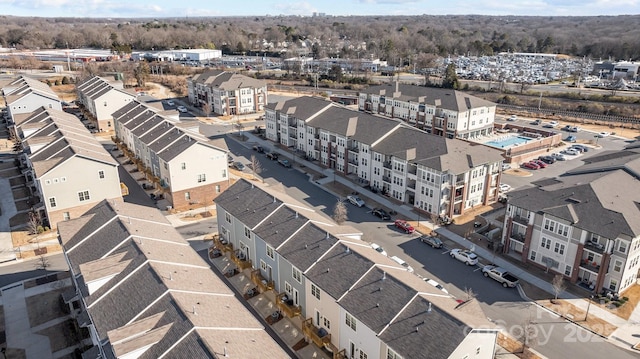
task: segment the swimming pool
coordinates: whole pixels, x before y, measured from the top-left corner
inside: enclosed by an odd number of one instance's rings
[[[484,144],[492,147],[499,148],[509,148],[519,144],[525,143],[533,140],[532,138],[520,136],[512,136],[510,137],[503,138],[496,140],[490,141]]]

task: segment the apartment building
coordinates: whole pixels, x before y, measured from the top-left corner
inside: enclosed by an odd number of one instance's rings
[[[250,358],[259,353],[266,358],[290,358],[288,354],[267,332],[264,327],[211,269],[210,265],[198,255],[157,209],[132,204],[102,201],[80,218],[61,223],[58,229],[59,239],[69,266],[74,288],[64,293],[63,297],[79,327],[88,329],[93,346],[82,352],[82,358],[215,358],[219,357]]]
[[[41,107],[57,110],[62,110],[61,101],[55,92],[46,84],[34,79],[24,76],[20,76],[2,88],[2,92],[6,105],[7,110],[12,122],[15,122],[15,116],[21,114],[27,114],[32,112]]]
[[[619,293],[636,283],[640,266],[640,216],[638,182],[640,178],[640,142],[634,142],[621,151],[609,151],[586,159],[585,164],[556,178],[543,180],[533,183],[536,187],[510,192],[503,231],[504,251],[521,260],[563,275],[569,281],[587,290],[599,293],[604,290]]]
[[[359,110],[399,119],[413,126],[433,134],[450,138],[460,138],[469,139],[493,133],[493,126],[496,108],[496,104],[462,92],[451,89],[435,88],[396,83],[370,87],[360,91],[358,106]]]
[[[148,177],[160,192],[171,204],[174,209],[181,210],[209,204],[230,184],[227,163],[227,150],[225,139],[210,140],[198,133],[183,128],[181,123],[172,121],[137,101],[131,101],[113,114],[117,140],[122,149],[128,151],[140,162]]]
[[[32,195],[38,198],[33,211],[39,211],[43,219],[54,229],[59,222],[79,217],[96,204],[105,199],[122,201],[118,164],[104,148],[89,132],[75,116],[58,110],[42,107],[29,114],[20,114],[15,116],[17,137],[20,141],[24,151],[21,160],[21,167]]]
[[[267,82],[235,73],[217,70],[210,70],[203,73],[198,74],[187,80],[189,102],[198,107],[208,108],[209,112],[218,115],[227,115],[246,114],[262,112],[267,104]]]
[[[300,97],[283,103],[271,104],[265,110],[266,139],[294,149],[298,153],[311,160],[316,160],[323,166],[334,169],[338,174],[349,177],[355,182],[381,192],[398,202],[410,205],[426,213],[451,217],[462,214],[475,206],[491,204],[497,201],[503,157],[499,150],[461,140],[432,134],[408,125],[397,119],[388,118],[351,110],[322,99],[310,97]]]
[[[263,292],[273,290],[277,308],[301,329],[308,341],[333,353],[333,358],[447,358],[454,353],[460,358],[470,354],[475,358],[493,358],[497,333],[494,326],[483,317],[481,308],[473,301],[462,305],[369,246],[354,229],[333,224],[331,220],[302,205],[279,190],[241,179],[216,199],[220,238],[214,246],[226,253],[239,269]]]
[[[113,122],[114,120],[112,114],[123,106],[132,101],[136,100],[136,96],[124,90],[123,85],[121,81],[109,81],[105,78],[94,76],[83,81],[77,85],[78,101],[91,115],[97,123],[97,130],[101,132],[112,131],[114,128]]]

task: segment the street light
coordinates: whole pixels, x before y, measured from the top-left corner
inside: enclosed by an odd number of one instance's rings
[[[585,320],[583,321],[587,321],[588,320],[588,316],[591,303],[593,301],[594,297],[595,296],[591,295],[589,300],[588,303],[587,309],[586,311]]]

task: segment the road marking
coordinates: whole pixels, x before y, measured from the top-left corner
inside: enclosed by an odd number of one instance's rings
[[[447,250],[447,251],[440,253],[442,254],[446,254],[450,253],[451,250]]]
[[[477,267],[478,268],[474,269],[474,272],[476,272],[482,269],[483,268]]]

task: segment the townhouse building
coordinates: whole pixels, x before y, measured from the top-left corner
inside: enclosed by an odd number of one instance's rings
[[[79,83],[77,87],[78,103],[84,107],[97,123],[97,130],[101,132],[113,131],[113,113],[128,103],[136,100],[136,96],[124,90],[123,85],[121,81],[110,81],[105,78],[97,76],[93,76]]]
[[[48,85],[37,80],[24,76],[20,76],[2,88],[2,93],[10,119],[14,124],[16,115],[30,113],[41,107],[57,110],[62,110],[61,102],[58,96]]]
[[[310,97],[300,97],[283,103],[271,104],[265,110],[265,138],[287,147],[294,148],[296,153],[317,161],[323,166],[334,169],[336,173],[349,177],[355,182],[387,195],[398,203],[408,204],[425,213],[451,217],[462,214],[475,206],[491,204],[497,201],[503,157],[499,150],[461,140],[431,134],[403,123],[402,121],[351,110],[322,99]]]
[[[219,277],[212,272],[209,264],[198,255],[157,209],[128,203],[116,203],[102,201],[80,218],[61,223],[58,229],[59,240],[63,247],[74,287],[62,295],[79,327],[88,329],[92,345],[82,353],[82,358],[214,358],[223,357],[250,358],[259,353],[266,358],[289,358],[288,353],[266,331],[264,327],[243,305]]]
[[[426,131],[433,134],[450,138],[460,138],[469,139],[492,134],[496,108],[496,104],[462,92],[451,89],[435,88],[396,83],[370,87],[359,92],[358,110],[364,111],[402,120],[410,125]]]
[[[332,224],[330,219],[322,217],[276,189],[241,179],[216,199],[220,238],[214,246],[226,252],[239,270],[244,272],[262,292],[274,290],[277,308],[299,326],[308,341],[331,352],[334,358],[437,358],[462,357],[473,354],[475,358],[493,358],[497,333],[494,326],[487,321],[478,305],[473,301],[461,306],[451,297],[436,289],[360,240],[361,234],[349,228]]]
[[[21,160],[21,167],[31,193],[36,199],[32,210],[39,213],[46,223],[54,229],[59,222],[79,217],[96,204],[105,199],[121,201],[122,197],[117,162],[89,132],[75,116],[58,110],[42,107],[30,113],[16,115],[16,133],[23,149]]]
[[[135,157],[154,185],[176,210],[181,210],[209,204],[230,184],[227,164],[227,148],[224,139],[210,140],[200,134],[183,128],[179,122],[172,121],[139,102],[133,100],[113,114],[117,141],[123,150],[130,151],[131,156]]]
[[[503,231],[504,251],[526,263],[530,263],[562,275],[571,282],[589,291],[599,293],[606,291],[616,293],[621,292],[636,283],[640,266],[640,216],[638,182],[640,178],[640,142],[636,141],[621,151],[609,151],[586,159],[585,164],[558,177],[534,182],[535,187],[511,192],[509,196]]]
[[[267,82],[236,73],[217,70],[210,70],[203,73],[195,75],[191,78],[187,80],[189,102],[197,107],[208,108],[209,112],[218,115],[227,115],[246,114],[262,112],[267,104]]]

